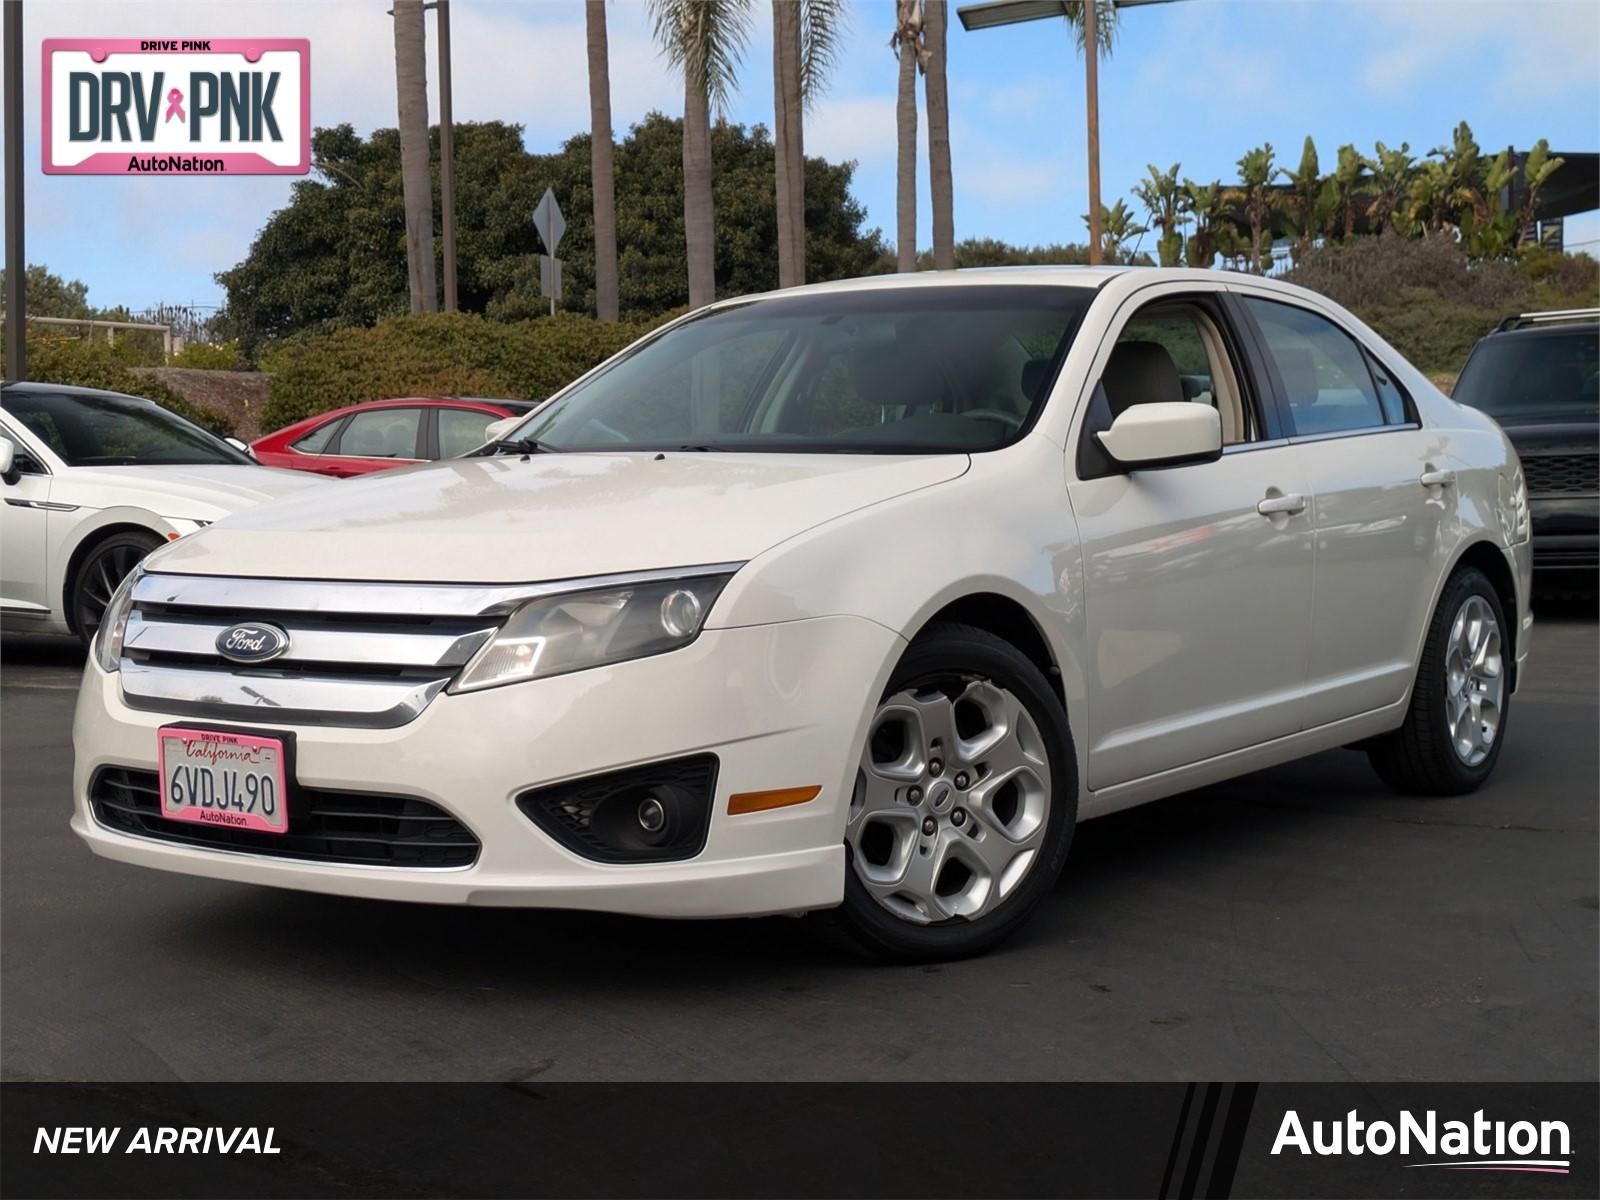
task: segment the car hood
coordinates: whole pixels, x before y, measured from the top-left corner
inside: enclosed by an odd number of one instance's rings
[[[174,544],[160,555],[159,570],[183,573],[362,580],[511,583],[748,560],[789,537],[848,512],[958,477],[971,464],[968,456],[781,455],[714,453],[574,453],[458,459],[381,473],[338,484],[335,490],[242,513]]]
[[[209,520],[270,501],[328,488],[333,481],[305,473],[244,464],[223,465],[195,465],[76,467],[63,476],[64,487],[71,490],[70,502],[90,507],[105,508],[131,504],[150,509],[165,517]]]

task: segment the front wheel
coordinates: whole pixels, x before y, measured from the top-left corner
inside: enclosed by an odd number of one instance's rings
[[[1511,645],[1501,601],[1490,580],[1476,567],[1457,570],[1446,583],[1429,628],[1404,725],[1369,745],[1369,757],[1378,774],[1396,790],[1431,795],[1461,794],[1477,789],[1493,770],[1504,742],[1510,697]]]
[[[827,917],[867,952],[895,961],[933,961],[963,957],[984,951],[1014,931],[1051,889],[1067,856],[1077,817],[1076,763],[1065,712],[1041,670],[1015,647],[984,630],[952,623],[934,626],[914,642],[896,668],[869,727],[846,823],[848,862],[843,904]]]
[[[130,530],[112,535],[92,547],[75,571],[69,594],[69,604],[73,627],[86,646],[92,642],[111,598],[122,581],[136,565],[163,542],[156,534]]]

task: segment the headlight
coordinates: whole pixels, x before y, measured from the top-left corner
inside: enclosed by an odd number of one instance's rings
[[[107,672],[116,672],[119,668],[126,625],[132,607],[132,592],[138,580],[144,572],[141,566],[135,566],[125,577],[113,594],[104,611],[95,642],[95,653],[100,667]]]
[[[650,581],[550,595],[530,600],[515,611],[492,639],[477,652],[452,687],[453,692],[476,690],[513,682],[551,676],[671,651],[693,642],[731,572]]]

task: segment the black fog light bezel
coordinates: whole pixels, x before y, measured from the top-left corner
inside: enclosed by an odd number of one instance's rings
[[[716,790],[719,763],[715,754],[702,754],[641,765],[523,791],[514,798],[518,809],[543,832],[569,850],[590,861],[611,864],[641,864],[683,861],[697,856],[705,847]],[[640,820],[640,809],[652,798],[663,807],[665,817],[658,831],[649,831]]]

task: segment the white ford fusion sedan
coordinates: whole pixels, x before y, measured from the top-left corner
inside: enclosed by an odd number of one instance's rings
[[[1494,770],[1530,638],[1528,514],[1517,455],[1491,420],[1454,404],[1357,319],[1319,296],[1272,281],[1209,271],[1044,268],[873,278],[726,302],[681,319],[595,369],[478,455],[372,477],[235,516],[161,550],[118,591],[93,650],[76,715],[75,829],[99,855],[146,866],[237,881],[398,900],[585,908],[679,917],[820,911],[869,950],[900,960],[968,955],[1006,936],[1052,890],[1078,821],[1336,746],[1359,744],[1389,785],[1428,794],[1472,790]]]

